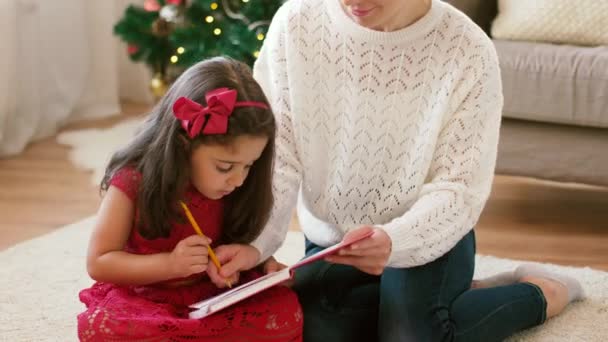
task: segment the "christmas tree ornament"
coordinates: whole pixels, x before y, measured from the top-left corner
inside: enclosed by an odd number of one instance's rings
[[[127,47],[127,53],[131,56],[139,52],[139,46],[132,44],[128,44]]]
[[[183,16],[178,6],[169,4],[170,5],[166,5],[161,8],[159,13],[159,17],[168,22],[173,23],[179,23],[183,21]]]
[[[159,11],[161,7],[157,0],[145,0],[143,6],[146,11],[150,12],[154,12]]]
[[[151,80],[149,86],[152,93],[156,100],[160,99],[167,92],[168,88],[168,86],[162,74],[157,72]]]

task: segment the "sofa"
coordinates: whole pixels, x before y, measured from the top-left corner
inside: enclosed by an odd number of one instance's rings
[[[560,44],[544,41],[504,39],[493,39],[500,63],[504,94],[504,105],[496,172],[500,174],[518,175],[554,181],[582,183],[593,185],[608,186],[608,45],[586,45]],[[492,37],[492,26],[498,14],[500,0],[445,0],[466,14]]]

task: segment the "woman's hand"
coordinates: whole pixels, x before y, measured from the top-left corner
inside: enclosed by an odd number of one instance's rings
[[[217,287],[222,288],[227,286],[227,282],[234,284],[238,282],[240,271],[252,269],[257,264],[260,254],[256,248],[249,245],[235,244],[218,246],[215,250],[216,255],[221,265],[221,270],[219,273],[216,266],[210,262],[207,272],[211,280]]]
[[[193,274],[204,272],[208,266],[208,246],[211,242],[208,238],[196,235],[193,235],[178,242],[178,243],[173,250],[168,256],[168,260],[169,274],[171,274],[173,278],[180,278],[189,276]]]
[[[337,255],[329,256],[324,259],[329,262],[341,264],[350,265],[364,272],[374,275],[378,275],[382,274],[387,263],[392,249],[392,241],[385,231],[376,227],[363,226],[352,231],[346,234],[343,239],[346,239],[349,235],[353,234],[362,229],[370,229],[374,230],[372,235],[354,244],[339,251]]]

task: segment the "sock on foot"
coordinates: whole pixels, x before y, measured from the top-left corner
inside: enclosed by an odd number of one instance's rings
[[[531,264],[525,264],[520,266],[513,272],[517,280],[518,280],[525,276],[529,276],[550,279],[564,285],[568,291],[569,302],[570,302],[584,298],[584,291],[579,281],[569,276],[553,272],[550,271],[540,266]]]

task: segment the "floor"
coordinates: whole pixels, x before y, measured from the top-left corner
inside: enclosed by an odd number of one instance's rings
[[[574,184],[561,184],[526,178],[498,175],[495,179],[492,195],[476,229],[479,253],[511,258],[555,263],[564,265],[587,266],[608,271],[608,189]],[[15,157],[0,160],[0,251],[20,242],[46,233],[95,213],[100,200],[96,186],[91,182],[89,173],[76,168],[67,160],[68,148],[58,145],[53,137],[29,145],[25,152]],[[78,123],[66,126],[64,130],[107,127],[127,118],[135,117],[149,109],[145,105],[125,104],[121,115],[107,119]]]

